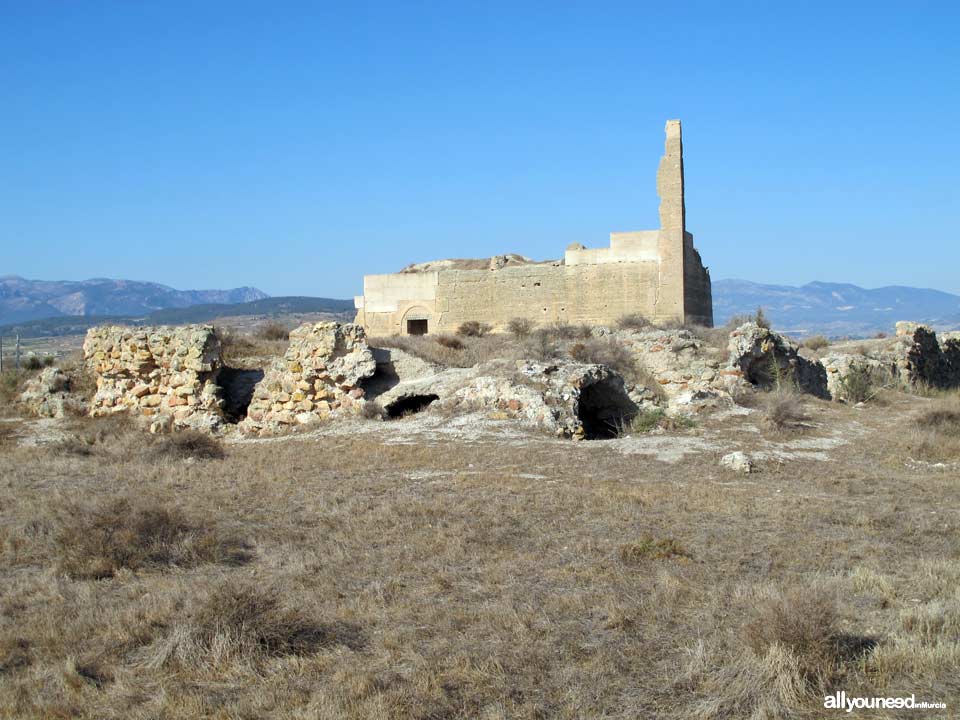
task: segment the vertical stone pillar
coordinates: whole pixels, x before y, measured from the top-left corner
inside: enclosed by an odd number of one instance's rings
[[[668,120],[665,129],[666,135],[665,152],[660,162],[657,175],[657,190],[660,200],[659,213],[661,230],[685,230],[684,186],[681,125],[680,120]]]
[[[659,282],[654,315],[655,322],[685,322],[685,218],[681,129],[680,120],[669,120],[666,124],[665,152],[659,164],[657,175],[657,191],[660,198],[660,226],[658,242],[659,266]]]

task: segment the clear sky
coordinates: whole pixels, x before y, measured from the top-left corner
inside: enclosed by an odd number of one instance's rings
[[[846,281],[870,287],[900,283],[960,292],[960,7],[957,3],[513,2],[176,2],[0,0],[0,273],[43,279],[111,277],[158,281],[184,289],[254,285],[269,293],[346,297],[360,293],[363,273],[392,272],[413,261],[517,252],[539,259],[557,258],[571,241],[604,247],[612,230],[652,229],[658,225],[655,174],[667,118],[683,119],[688,226],[714,279],[736,277],[762,282]]]

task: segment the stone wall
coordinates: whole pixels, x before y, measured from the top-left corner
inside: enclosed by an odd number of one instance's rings
[[[364,294],[354,299],[358,311],[356,321],[372,335],[423,333],[423,320],[429,332],[453,332],[465,321],[482,321],[502,330],[512,318],[525,318],[539,324],[559,323],[608,325],[629,314],[640,314],[660,325],[676,322],[712,325],[711,279],[685,227],[682,144],[679,120],[667,122],[665,149],[657,174],[661,227],[657,230],[611,233],[609,248],[586,248],[576,242],[566,250],[563,260],[517,264],[475,261],[440,261],[424,265],[421,271],[364,277]]]
[[[373,376],[376,370],[376,359],[367,344],[364,329],[358,325],[323,322],[303,325],[290,332],[290,345],[283,357],[274,361],[255,388],[246,418],[238,425],[242,431],[262,435],[275,433],[298,425],[310,425],[336,414],[357,414],[363,408],[365,391],[361,386],[362,381]]]
[[[90,403],[90,415],[99,416],[122,412],[130,412],[150,419],[153,432],[179,427],[217,428],[223,421],[221,392],[216,379],[222,363],[220,344],[212,326],[189,325],[180,327],[164,326],[138,328],[121,326],[102,326],[89,329],[83,345],[84,362],[96,376],[97,391]]]

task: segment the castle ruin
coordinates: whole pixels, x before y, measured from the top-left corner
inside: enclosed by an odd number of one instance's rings
[[[640,314],[655,324],[688,323],[713,326],[711,279],[686,229],[681,125],[678,119],[666,123],[665,152],[656,175],[661,229],[610,233],[610,247],[587,248],[577,242],[570,245],[561,260],[536,262],[519,255],[501,255],[485,260],[442,260],[410,266],[398,273],[364,276],[364,294],[355,298],[357,321],[370,335],[419,334],[455,331],[462,322],[481,321],[501,330],[513,318],[524,318],[537,323],[611,324],[624,315]]]

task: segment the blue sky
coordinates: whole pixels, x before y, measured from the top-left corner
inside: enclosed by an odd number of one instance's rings
[[[657,227],[656,171],[667,118],[683,119],[689,227],[714,279],[737,277],[763,282],[847,281],[870,287],[902,283],[960,292],[960,44],[957,3],[539,3],[57,2],[0,0],[0,272],[45,279],[132,278],[192,289],[254,285],[269,293],[347,297],[360,292],[363,273],[394,271],[413,261],[518,252],[540,259],[559,257],[570,242],[606,246],[609,231]]]

